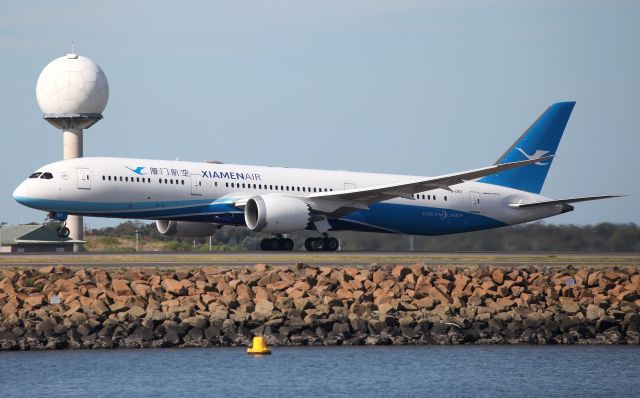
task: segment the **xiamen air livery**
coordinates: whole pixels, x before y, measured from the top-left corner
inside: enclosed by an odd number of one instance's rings
[[[564,102],[551,105],[534,123],[492,166],[433,177],[236,165],[207,162],[202,163],[122,158],[93,157],[61,161],[43,166],[18,186],[13,195],[23,205],[48,212],[50,218],[64,222],[67,215],[156,220],[158,230],[163,234],[194,237],[211,235],[216,229],[226,225],[244,226],[253,231],[274,235],[260,242],[262,250],[293,250],[294,243],[285,235],[305,230],[317,231],[319,237],[306,239],[305,248],[312,251],[337,250],[340,242],[329,233],[344,230],[420,235],[440,235],[502,227],[546,218],[573,210],[572,203],[615,197],[614,195],[552,199],[539,194],[553,161],[558,145],[575,103]],[[60,235],[68,235],[68,230],[62,223],[59,228]]]

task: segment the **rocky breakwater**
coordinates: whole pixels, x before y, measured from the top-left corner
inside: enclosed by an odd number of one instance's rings
[[[60,266],[2,272],[0,283],[0,346],[3,350],[248,345],[254,335],[265,335],[269,345],[484,344],[640,344],[640,275],[637,268],[625,269],[466,268],[430,267],[419,265],[355,268],[297,266],[288,268],[273,268],[263,265],[245,268],[201,268],[184,270],[135,269],[131,270],[71,269]]]

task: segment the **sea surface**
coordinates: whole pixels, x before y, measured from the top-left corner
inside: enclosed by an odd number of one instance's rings
[[[234,396],[269,397],[293,396],[444,397],[568,397],[640,397],[640,347],[620,346],[432,346],[368,347],[275,347],[271,356],[249,357],[244,348],[98,350],[27,352],[0,352],[0,397],[121,397]]]

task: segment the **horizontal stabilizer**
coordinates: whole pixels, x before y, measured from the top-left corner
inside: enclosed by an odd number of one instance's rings
[[[578,197],[538,202],[520,203],[515,203],[509,204],[509,207],[516,208],[527,208],[544,206],[568,204],[589,201],[621,197],[626,195],[604,195],[602,196]]]

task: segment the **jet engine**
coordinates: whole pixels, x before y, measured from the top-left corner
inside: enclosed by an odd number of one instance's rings
[[[168,236],[174,236],[172,235],[187,237],[205,237],[210,236],[219,228],[217,225],[209,223],[162,220],[156,220],[156,227],[161,234]]]
[[[280,234],[305,230],[310,220],[310,213],[309,208],[306,203],[299,199],[294,197],[277,194],[265,194],[267,195],[255,196],[247,200],[244,211],[245,221],[247,227],[253,231]]]

